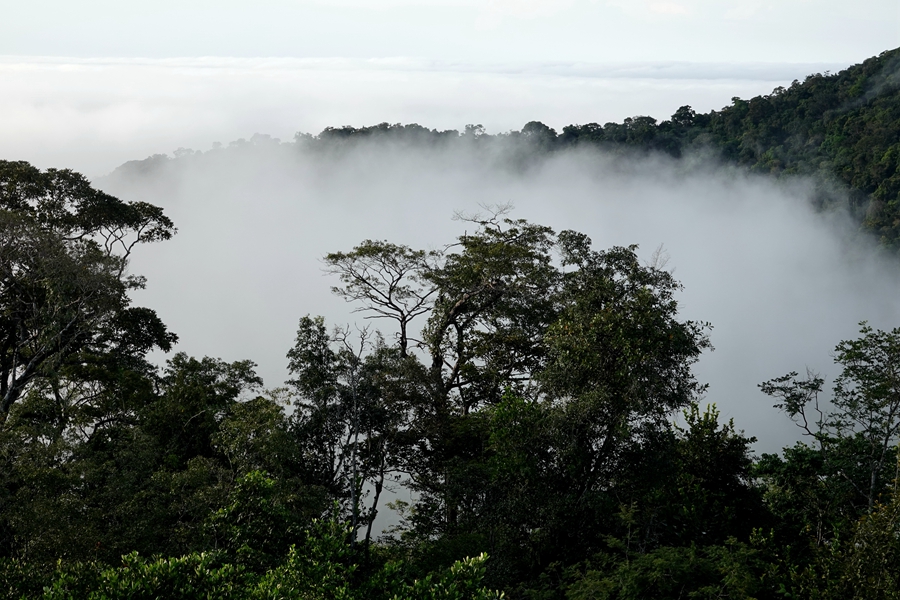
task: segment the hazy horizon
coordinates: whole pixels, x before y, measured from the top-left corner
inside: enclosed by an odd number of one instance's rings
[[[624,118],[645,114],[664,121],[681,105],[690,105],[700,112],[722,109],[735,95],[746,98],[767,93],[810,74],[849,67],[851,63],[748,63],[655,61],[594,63],[573,61],[466,62],[400,58],[368,59],[324,58],[184,58],[176,59],[36,57],[0,56],[0,77],[8,91],[0,97],[0,158],[27,160],[40,167],[72,168],[92,178],[106,175],[122,163],[156,154],[172,154],[179,148],[201,150],[262,134],[288,141],[298,132],[316,134],[329,126],[363,126],[381,123],[417,123],[428,128],[461,130],[468,124],[481,124],[492,134],[518,129],[535,119],[558,129],[570,124],[621,122]]]

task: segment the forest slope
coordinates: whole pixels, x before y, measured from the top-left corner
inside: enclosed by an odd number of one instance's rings
[[[816,199],[820,207],[831,207],[848,199],[850,210],[864,229],[876,235],[885,247],[900,249],[900,49],[894,49],[837,73],[818,73],[749,100],[733,97],[732,104],[717,111],[697,113],[689,106],[682,106],[668,119],[661,121],[649,116],[634,116],[619,123],[568,125],[559,132],[538,121],[528,122],[522,130],[487,136],[482,125],[467,125],[464,132],[431,130],[416,124],[405,125],[382,123],[376,126],[327,128],[317,136],[297,134],[296,143],[324,149],[364,140],[400,140],[417,144],[454,144],[477,139],[479,146],[512,142],[518,150],[543,153],[578,147],[595,147],[614,152],[660,152],[678,157],[694,152],[712,152],[723,160],[758,172],[784,177],[796,175],[813,176],[817,182]],[[150,165],[143,160],[123,165],[126,172]]]

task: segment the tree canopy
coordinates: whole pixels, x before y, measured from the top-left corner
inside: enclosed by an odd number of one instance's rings
[[[0,341],[0,423],[5,422],[13,405],[38,377],[51,377],[81,353],[118,352],[144,353],[156,346],[168,351],[174,339],[151,310],[130,308],[127,291],[144,286],[143,278],[126,273],[128,259],[136,244],[170,239],[176,229],[160,208],[146,203],[127,203],[93,189],[82,175],[66,170],[41,171],[24,162],[0,161]]]

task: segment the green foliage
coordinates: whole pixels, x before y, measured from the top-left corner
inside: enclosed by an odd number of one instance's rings
[[[349,600],[357,597],[353,578],[360,567],[354,562],[353,552],[348,542],[351,534],[351,526],[332,520],[314,521],[301,546],[291,548],[285,561],[275,569],[265,574],[258,587],[259,598],[318,600]]]
[[[0,598],[7,600],[20,600],[24,598],[35,598],[41,596],[45,584],[52,579],[54,570],[53,566],[14,558],[2,557],[0,561]]]
[[[835,349],[835,362],[842,366],[842,372],[835,382],[829,410],[821,406],[819,397],[825,381],[811,373],[804,379],[798,379],[796,371],[760,385],[762,391],[779,400],[776,406],[786,412],[814,442],[814,447],[801,444],[785,451],[784,457],[764,456],[756,472],[769,484],[768,501],[784,517],[793,517],[783,521],[789,530],[795,525],[813,533],[816,545],[825,544],[830,537],[849,526],[865,513],[871,511],[894,477],[900,426],[900,328],[889,332],[875,331],[863,322],[860,326],[861,338],[841,342]]]
[[[208,516],[208,524],[215,532],[215,538],[230,561],[256,571],[270,569],[281,561],[291,544],[299,538],[306,523],[303,498],[260,471],[252,471],[236,481],[225,506]]]
[[[295,347],[289,356],[307,423],[322,422],[315,430],[325,435],[318,450],[330,449],[330,463],[346,465],[351,428],[347,398],[364,399],[367,412],[381,405],[399,418],[389,430],[395,468],[404,470],[418,495],[401,538],[414,568],[428,573],[463,556],[488,551],[494,556],[487,577],[503,585],[538,572],[551,560],[577,561],[596,547],[611,525],[609,512],[628,491],[627,449],[642,432],[665,431],[672,411],[690,405],[702,390],[690,368],[708,344],[705,324],[679,321],[674,296],[680,287],[669,273],[640,264],[633,247],[596,252],[586,236],[504,217],[504,206],[489,215],[468,218],[476,226],[445,253],[427,255],[408,248],[367,241],[349,253],[330,254],[327,260],[347,285],[337,293],[360,304],[360,309],[391,318],[406,327],[420,313],[425,322],[419,343],[423,354],[405,354],[401,335],[397,362],[359,361],[365,385],[334,346],[339,338],[327,336],[324,321],[302,318]],[[534,136],[550,135],[535,124]],[[365,439],[383,435],[368,429]],[[399,386],[401,402],[392,400]]]
[[[589,569],[567,587],[566,596],[569,600],[639,600],[650,598],[661,600],[692,599],[714,599],[751,600],[767,592],[765,582],[765,564],[752,547],[730,540],[727,544],[720,546],[694,547],[665,547],[622,561],[599,558],[600,569]]]
[[[847,528],[845,536],[833,539],[830,543],[817,548],[809,564],[792,572],[788,589],[792,598],[806,598],[818,600],[856,599],[886,600],[900,598],[900,503],[896,488],[885,504],[877,503],[871,512],[863,516],[851,527]]]
[[[146,410],[146,429],[163,444],[166,466],[173,469],[183,467],[190,458],[197,456],[211,457],[216,453],[210,442],[228,408],[239,400],[241,394],[258,388],[262,382],[253,370],[255,365],[249,361],[230,363],[205,357],[201,361],[178,352],[169,362],[163,379],[167,392]]]
[[[750,446],[754,440],[734,430],[733,423],[719,424],[717,408],[709,405],[703,413],[695,403],[683,411],[684,426],[642,428],[639,437],[630,443],[622,460],[623,469],[617,475],[618,483],[613,498],[619,519],[607,523],[606,534],[625,541],[628,552],[646,552],[662,546],[723,545],[729,538],[747,542],[755,528],[766,524],[766,510],[762,503],[762,495],[751,474],[752,462]]]
[[[290,518],[274,529],[287,536],[291,528],[302,528],[329,504],[325,494],[312,482],[283,409],[267,397],[241,401],[259,382],[249,362],[226,363],[212,359],[199,360],[176,354],[162,378],[126,369],[100,386],[75,379],[58,389],[78,401],[72,405],[53,403],[54,395],[31,393],[24,398],[0,436],[5,464],[0,492],[6,510],[0,515],[2,552],[40,563],[99,560],[113,563],[121,555],[136,550],[148,555],[202,552],[222,547],[220,537],[232,539],[264,535],[250,529],[266,526],[265,519],[247,521],[247,528],[227,532],[209,521],[221,511],[250,509],[252,493],[240,485],[243,477],[260,469],[270,470],[274,485],[269,498],[273,506],[290,512]],[[274,541],[280,557],[292,541]],[[265,554],[269,550],[249,545]]]
[[[147,362],[147,353],[175,341],[151,310],[129,307],[126,291],[143,284],[121,275],[132,245],[171,236],[172,226],[154,206],[125,204],[92,190],[80,176],[0,161],[0,304],[6,407],[0,423],[0,596],[7,598],[234,598],[486,600],[505,588],[514,598],[897,598],[900,546],[896,445],[900,431],[900,329],[884,333],[861,323],[860,338],[839,343],[834,356],[842,367],[828,412],[817,404],[825,381],[792,373],[761,385],[812,440],[755,460],[750,451],[754,439],[720,420],[715,406],[699,407],[704,390],[691,369],[709,343],[707,323],[680,320],[676,296],[681,287],[670,273],[638,261],[635,246],[596,251],[585,235],[504,217],[507,209],[465,218],[473,228],[439,253],[369,239],[350,251],[326,255],[327,269],[341,279],[334,291],[371,317],[386,318],[399,330],[391,341],[369,328],[328,330],[322,318],[303,317],[287,359],[291,377],[284,388],[264,393],[253,363],[174,355],[161,370]],[[780,136],[772,122],[802,96],[808,115],[840,120],[826,108],[849,93],[855,99],[844,113],[876,102],[895,85],[872,65],[847,90],[825,76],[704,116],[685,106],[664,123],[642,116],[621,124],[555,131],[535,121],[510,137],[533,155],[577,143],[616,144],[678,153],[701,141],[700,129],[733,160],[775,170],[797,158],[795,143],[781,138],[782,150],[759,148]],[[415,493],[389,538],[372,536],[381,494],[400,482]],[[331,130],[326,137],[429,135],[423,128],[385,126],[367,132]],[[464,143],[489,143],[474,125]],[[35,330],[32,338],[17,338],[16,322]],[[65,322],[78,334],[66,339]]]
[[[289,549],[283,558],[262,574],[255,574],[241,566],[225,561],[222,553],[194,553],[175,558],[156,557],[145,558],[133,553],[123,556],[118,567],[106,566],[100,563],[58,564],[54,573],[39,572],[18,561],[0,561],[0,573],[3,577],[3,597],[18,600],[24,597],[42,598],[46,600],[151,600],[161,598],[177,600],[364,600],[499,600],[503,596],[482,586],[486,555],[454,562],[450,567],[416,579],[409,578],[400,562],[388,562],[362,569],[358,561],[359,556],[349,545],[350,525],[332,520],[315,520],[304,534],[302,543]],[[259,485],[261,477],[252,477]]]
[[[481,581],[484,575],[484,564],[487,559],[486,554],[482,554],[477,557],[469,558],[453,563],[450,568],[442,572],[429,574],[425,578],[394,587],[393,594],[389,596],[392,600],[408,599],[413,600],[500,600],[504,594],[481,587]]]
[[[794,372],[760,385],[762,390],[780,401],[775,405],[787,413],[813,441],[813,445],[801,444],[785,449],[783,456],[764,455],[754,470],[767,487],[765,499],[774,518],[773,532],[781,547],[781,556],[790,567],[784,571],[786,590],[796,598],[896,598],[899,594],[894,574],[898,568],[896,479],[900,425],[900,330],[877,331],[862,322],[858,339],[842,341],[835,349],[835,360],[843,369],[834,384],[829,409],[819,405],[824,381],[811,372],[802,380]]]
[[[57,382],[67,369],[76,368],[86,354],[129,354],[134,358],[157,346],[168,351],[176,337],[167,332],[152,310],[129,308],[128,291],[144,287],[144,278],[124,274],[128,259],[136,244],[169,239],[176,229],[160,208],[144,203],[128,203],[93,189],[85,177],[72,171],[52,169],[42,172],[25,162],[0,161],[0,350],[0,427],[4,426],[14,406],[35,384]]]
[[[566,276],[562,291],[563,309],[546,332],[548,362],[539,375],[551,397],[571,398],[574,410],[581,412],[595,430],[586,434],[600,439],[591,442],[601,446],[614,444],[619,435],[627,436],[636,421],[658,419],[688,404],[704,389],[691,375],[690,369],[702,350],[711,347],[705,332],[708,324],[678,321],[674,293],[681,288],[668,272],[642,266],[635,253],[636,247],[616,248],[602,252],[591,251],[589,237],[573,232],[564,232],[559,236],[564,265],[574,267]]]
[[[197,600],[201,599],[234,600],[249,598],[246,592],[246,577],[240,568],[230,564],[222,564],[215,554],[194,554],[176,558],[142,558],[136,552],[122,557],[122,565],[114,568],[104,568],[99,565],[81,565],[59,572],[51,583],[44,588],[43,600],[72,600],[76,598],[91,600],[154,600],[160,598],[176,600]]]

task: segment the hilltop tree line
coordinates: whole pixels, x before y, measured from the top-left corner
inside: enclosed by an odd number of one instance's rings
[[[285,349],[290,380],[267,391],[250,362],[173,354],[161,368],[147,360],[150,350],[170,351],[177,340],[151,309],[132,306],[128,293],[146,282],[126,269],[128,258],[141,244],[168,240],[176,229],[160,208],[99,193],[78,173],[0,161],[0,462],[0,596],[10,598],[436,598],[622,599],[655,598],[900,598],[900,502],[897,447],[900,418],[900,329],[880,332],[862,323],[859,338],[839,343],[834,356],[842,371],[829,392],[816,373],[792,373],[761,383],[761,390],[807,434],[806,440],[773,455],[753,456],[751,438],[702,403],[705,389],[690,369],[709,346],[709,324],[679,318],[676,279],[659,265],[641,263],[633,246],[596,250],[588,236],[511,218],[503,209],[467,217],[468,233],[430,252],[373,239],[324,257],[337,297],[354,305],[365,319],[359,328],[333,328],[318,316],[300,315],[294,346]],[[383,536],[372,524],[385,510],[396,510],[400,522]],[[411,489],[410,502],[383,503],[387,489]]]
[[[815,180],[814,200],[821,209],[847,207],[862,229],[877,238],[885,248],[900,250],[900,49],[886,52],[835,74],[820,73],[748,100],[734,97],[730,106],[700,114],[689,106],[681,106],[670,118],[660,121],[650,116],[635,116],[622,122],[571,124],[558,131],[538,121],[529,122],[519,131],[490,135],[482,125],[467,125],[463,131],[429,129],[417,124],[382,124],[366,127],[329,127],[316,136],[298,132],[292,145],[326,155],[354,145],[389,141],[420,146],[463,146],[470,150],[502,148],[510,152],[514,163],[524,170],[545,155],[576,148],[593,148],[627,158],[635,154],[657,153],[677,158],[696,153],[756,172],[783,178],[803,175]],[[115,175],[147,173],[170,159],[163,154],[131,162],[120,167]],[[258,134],[251,139],[232,142],[233,147],[274,144],[272,137]],[[178,149],[175,158],[189,158],[193,151]]]
[[[636,116],[619,123],[568,125],[559,132],[538,121],[528,122],[521,131],[495,136],[486,135],[481,125],[469,125],[464,132],[430,130],[417,125],[392,125],[385,123],[371,127],[327,128],[315,138],[298,134],[299,142],[327,147],[352,140],[386,138],[413,140],[429,143],[442,143],[460,138],[479,138],[480,143],[489,143],[493,138],[522,142],[532,151],[549,152],[581,147],[599,148],[609,152],[660,152],[677,158],[692,152],[711,152],[720,159],[756,172],[785,177],[799,174],[817,179],[816,198],[821,207],[833,204],[847,196],[851,210],[865,230],[873,233],[885,247],[900,249],[900,49],[886,52],[835,74],[819,73],[749,100],[733,97],[731,105],[703,114],[683,105],[670,118],[661,121],[649,116]]]

